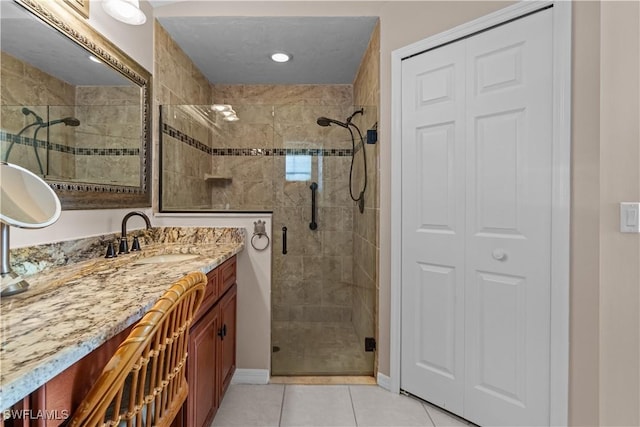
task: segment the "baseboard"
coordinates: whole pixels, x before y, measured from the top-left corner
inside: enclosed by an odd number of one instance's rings
[[[377,374],[377,383],[380,387],[385,389],[389,391],[391,390],[391,381],[390,377],[379,372]]]
[[[260,385],[269,383],[270,374],[269,370],[265,369],[236,369],[231,382],[233,384],[260,384]]]

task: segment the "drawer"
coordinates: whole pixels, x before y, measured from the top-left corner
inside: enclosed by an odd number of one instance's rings
[[[236,281],[236,256],[234,256],[223,263],[219,268],[219,294],[220,296],[224,294]]]
[[[220,269],[217,268],[207,273],[207,279],[208,279],[203,301],[198,311],[194,317],[193,324],[195,324],[214,304],[217,300],[220,295],[219,290],[220,289],[219,282],[219,273]]]

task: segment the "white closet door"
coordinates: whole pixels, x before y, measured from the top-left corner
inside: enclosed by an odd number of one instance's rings
[[[467,39],[467,186],[467,212],[465,309],[466,313],[465,340],[466,375],[465,380],[465,416],[483,425],[544,425],[549,423],[550,268],[552,129],[552,12],[548,9]]]
[[[550,275],[552,105],[552,15],[549,9],[403,61],[402,112],[402,301],[401,388],[481,425],[544,425],[549,423]]]
[[[465,119],[464,113],[465,93],[465,51],[463,42],[458,42],[415,57],[403,62],[402,167],[403,257],[401,385],[403,389],[457,413],[462,413],[463,405],[464,355],[463,351],[464,303],[464,261],[465,219],[464,215],[465,155],[464,147]]]

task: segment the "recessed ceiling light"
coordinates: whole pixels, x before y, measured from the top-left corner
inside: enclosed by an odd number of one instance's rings
[[[96,63],[101,64],[102,62],[102,61],[98,59],[98,58],[93,55],[91,55],[90,54],[89,59],[92,61]]]
[[[103,0],[102,5],[105,12],[117,20],[132,25],[143,25],[146,21],[146,16],[139,6],[139,0]]]
[[[288,54],[283,52],[276,52],[271,55],[271,59],[276,62],[281,63],[287,62],[291,59],[291,55]]]

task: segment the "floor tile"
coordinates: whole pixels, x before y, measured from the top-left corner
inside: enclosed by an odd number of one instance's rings
[[[337,426],[341,427],[356,426],[355,419],[348,386],[312,385],[287,385],[285,389],[281,423],[281,427],[292,427],[313,426],[322,427]]]
[[[277,384],[261,385],[250,385],[232,384],[227,391],[214,420],[212,427],[230,427],[234,426],[241,427],[275,427],[279,426],[284,390],[284,385]]]
[[[432,427],[433,424],[421,402],[409,397],[391,393],[377,386],[349,386],[350,390],[357,423],[358,426],[364,426],[368,427],[379,426],[393,427],[426,426]]]
[[[437,407],[428,403],[424,403],[424,406],[429,414],[430,417],[436,427],[465,427],[469,425],[469,422],[461,418],[456,417]]]

